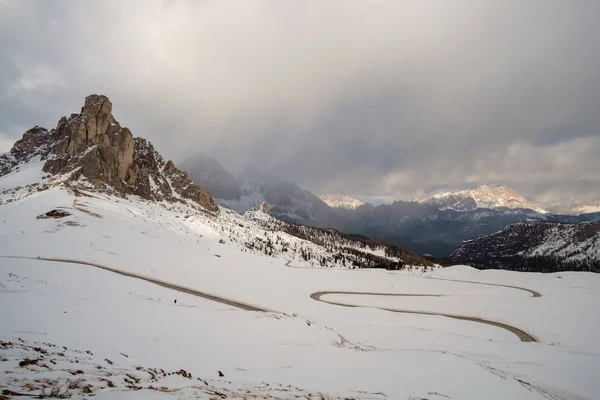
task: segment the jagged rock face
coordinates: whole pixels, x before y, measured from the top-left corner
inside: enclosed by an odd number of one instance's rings
[[[133,161],[134,151],[133,136],[129,129],[121,127],[112,115],[112,104],[107,97],[99,95],[91,95],[86,98],[80,114],[74,114],[69,118],[62,118],[52,136],[55,141],[54,154],[47,162],[44,168],[44,172],[57,173],[63,172],[67,169],[72,169],[76,164],[81,168],[78,173],[84,176],[96,186],[106,184],[121,192],[126,192],[123,182],[126,178]]]
[[[134,137],[129,129],[121,126],[112,115],[112,104],[105,95],[91,95],[86,98],[80,113],[61,118],[56,128],[50,132],[43,128],[36,127],[26,132],[21,140],[16,143],[11,152],[0,157],[0,176],[10,172],[19,162],[28,161],[39,154],[44,161],[43,171],[53,174],[70,174],[70,180],[76,180],[82,177],[96,189],[112,191],[122,195],[133,194],[149,200],[162,201],[182,201],[191,200],[211,211],[218,211],[218,207],[208,192],[192,183],[185,172],[179,171],[171,161],[166,162],[148,141]]]
[[[151,143],[141,138],[134,138],[134,158],[126,180],[132,194],[157,201],[177,201],[183,199],[189,199],[212,211],[217,211],[218,207],[211,197],[209,192],[191,182],[186,173],[176,168],[172,161],[165,162],[162,156],[156,151]]]
[[[25,132],[21,140],[16,142],[10,152],[0,155],[0,177],[12,171],[13,167],[20,163],[24,163],[28,162],[37,156],[44,158],[49,154],[52,148],[52,143],[50,135],[47,129],[36,126]]]

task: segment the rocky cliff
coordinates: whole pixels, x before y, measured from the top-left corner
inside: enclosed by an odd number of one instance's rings
[[[80,113],[61,118],[56,128],[50,131],[37,126],[27,131],[8,153],[0,156],[0,177],[39,157],[43,164],[42,170],[50,175],[61,175],[67,183],[80,185],[97,190],[102,190],[121,195],[136,195],[148,200],[159,201],[191,201],[210,211],[218,211],[218,207],[208,192],[190,181],[186,173],[177,169],[171,161],[167,161],[156,151],[151,143],[141,138],[134,138],[130,130],[120,125],[112,114],[112,104],[106,96],[93,94],[87,97]]]

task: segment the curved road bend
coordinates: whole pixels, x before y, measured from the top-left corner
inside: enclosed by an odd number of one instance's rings
[[[399,313],[413,314],[422,315],[439,316],[489,325],[504,329],[514,334],[523,342],[538,342],[537,338],[526,332],[516,327],[503,323],[476,317],[436,312],[409,310],[370,306],[365,306],[342,303],[326,300],[320,297],[333,294],[354,295],[387,296],[406,297],[443,297],[443,295],[421,294],[376,293],[372,292],[357,292],[335,291],[322,291],[313,293],[309,296],[314,300],[333,305],[354,308],[370,308]]]
[[[58,262],[75,264],[91,266],[127,277],[141,280],[166,288],[178,291],[237,308],[248,311],[263,312],[273,312],[272,310],[237,301],[212,294],[196,290],[186,287],[156,279],[146,276],[109,267],[96,263],[72,259],[39,257],[11,256],[0,256],[2,258],[22,259],[51,262]]]

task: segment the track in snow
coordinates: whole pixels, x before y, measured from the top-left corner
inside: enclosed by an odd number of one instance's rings
[[[141,280],[166,288],[178,291],[202,298],[248,311],[263,312],[273,312],[272,310],[237,301],[223,297],[182,286],[170,283],[139,274],[125,271],[95,263],[80,260],[59,258],[36,257],[14,256],[0,256],[0,258],[25,259],[30,260],[50,262],[58,262],[85,265],[94,267],[128,277]]]

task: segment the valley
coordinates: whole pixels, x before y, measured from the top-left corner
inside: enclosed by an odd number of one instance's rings
[[[268,256],[229,239],[228,230],[257,223],[245,217],[223,212],[219,217],[194,213],[185,205],[155,204],[146,200],[125,199],[84,191],[75,196],[69,189],[52,188],[0,206],[0,215],[4,228],[0,237],[1,254],[28,258],[0,258],[0,272],[3,324],[0,368],[4,371],[3,391],[37,394],[56,385],[76,397],[85,395],[84,389],[103,399],[119,394],[125,398],[153,397],[208,398],[222,394],[230,398],[277,398],[304,397],[380,399],[389,398],[523,398],[592,399],[597,388],[594,371],[599,367],[595,305],[600,295],[599,275],[586,273],[534,274],[500,271],[477,271],[468,267],[434,268],[413,267],[398,271],[322,267],[291,253]],[[523,343],[516,334],[482,320],[513,326],[534,337],[537,343]],[[66,210],[72,215],[58,219],[35,219],[50,209]],[[444,317],[439,315],[466,315],[477,321]],[[68,389],[72,381],[81,377],[80,388]],[[17,366],[25,359],[40,360],[29,366]],[[498,285],[516,286],[534,291],[530,293]],[[102,265],[105,270],[77,263]],[[74,378],[70,371],[84,371]],[[399,314],[385,309],[410,311]],[[311,299],[317,292],[322,302]]]

